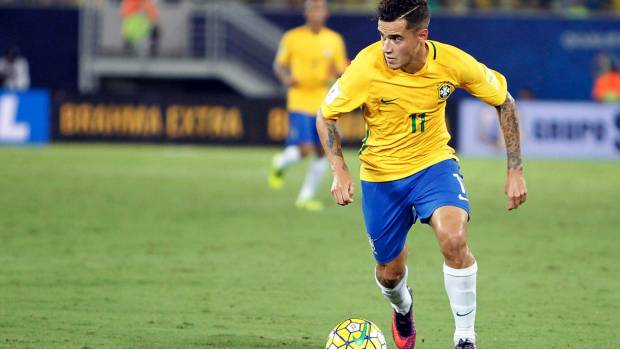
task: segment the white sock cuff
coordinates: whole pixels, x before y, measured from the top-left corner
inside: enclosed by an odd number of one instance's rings
[[[301,160],[301,152],[298,146],[292,145],[286,147],[281,153],[274,157],[273,166],[279,170],[283,170],[289,166]]]
[[[296,159],[301,158],[301,151],[299,147],[299,146],[294,145],[290,145],[285,148],[283,152],[287,157]]]
[[[457,269],[447,266],[444,261],[443,269],[444,273],[451,276],[458,277],[466,277],[471,276],[476,274],[478,269],[477,263],[475,260],[474,264],[466,268],[462,269]]]
[[[408,269],[406,265],[405,267],[405,272],[402,279],[399,282],[394,288],[388,288],[382,285],[378,280],[376,276],[376,272],[374,273],[376,284],[382,289],[380,290],[388,292],[390,291],[399,290],[405,286],[407,282],[408,274]]]
[[[325,157],[317,157],[311,161],[312,167],[315,167],[319,169],[319,171],[323,171],[327,168],[328,164],[328,162],[327,157],[323,156]]]

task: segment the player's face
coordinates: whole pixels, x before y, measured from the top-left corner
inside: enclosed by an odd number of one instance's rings
[[[306,6],[305,15],[307,22],[310,26],[317,27],[323,26],[328,16],[328,10],[325,1],[309,1]]]
[[[392,69],[398,69],[405,68],[414,63],[414,59],[420,55],[420,50],[425,50],[425,42],[428,36],[428,29],[419,29],[415,30],[407,28],[407,22],[403,19],[391,22],[378,21],[378,30],[381,36],[383,51],[386,63]]]

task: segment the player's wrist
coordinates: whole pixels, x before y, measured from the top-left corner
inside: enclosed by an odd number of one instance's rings
[[[507,171],[507,176],[523,176],[524,169],[522,165],[519,166],[514,168],[508,168]]]
[[[519,166],[509,167],[508,166],[507,171],[510,172],[515,172],[513,171],[519,172],[523,172],[524,168],[523,165],[517,165]]]
[[[339,162],[339,164],[333,164],[332,168],[332,172],[334,176],[339,177],[346,176],[350,176],[346,163],[342,162]]]

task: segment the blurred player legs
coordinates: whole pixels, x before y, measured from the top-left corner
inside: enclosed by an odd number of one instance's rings
[[[317,212],[323,209],[323,204],[314,199],[317,187],[319,186],[327,168],[327,162],[316,129],[316,115],[330,85],[344,70],[347,64],[346,52],[342,36],[324,26],[329,12],[325,0],[306,0],[305,5],[305,25],[287,31],[282,38],[274,64],[274,72],[287,91],[287,108],[289,112],[289,132],[286,149],[274,157],[268,183],[272,189],[280,189],[284,184],[283,176],[287,168],[313,152],[317,157],[310,161],[302,187],[296,201],[296,207]]]
[[[297,207],[313,211],[319,211],[323,209],[323,204],[313,199],[326,171],[327,163],[314,125],[315,121],[313,116],[302,113],[290,113],[289,120],[290,129],[287,142],[288,146],[280,153],[274,156],[272,164],[272,171],[269,178],[269,183],[270,187],[277,190],[282,188],[284,184],[284,173],[288,167],[297,163],[310,154],[313,153],[317,156],[310,161],[305,177],[304,182],[298,195],[296,202]]]

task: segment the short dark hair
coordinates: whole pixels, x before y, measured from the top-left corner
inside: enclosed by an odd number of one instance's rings
[[[381,0],[378,6],[378,19],[387,22],[392,22],[404,18],[407,22],[408,28],[412,29],[427,28],[430,22],[430,12],[428,7],[427,0]]]
[[[312,5],[318,3],[322,3],[326,5],[327,7],[327,0],[305,0],[304,3],[304,8],[306,8],[306,9]]]

